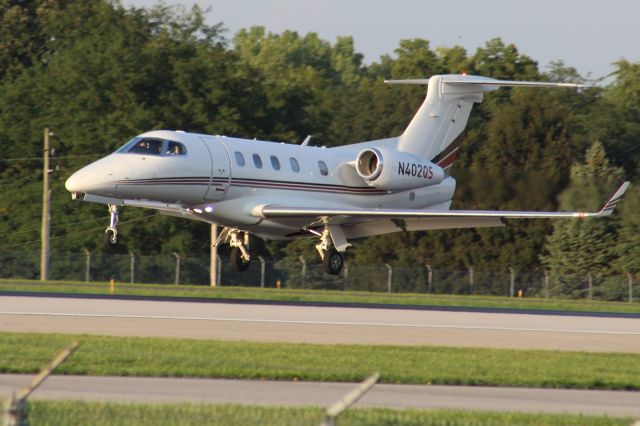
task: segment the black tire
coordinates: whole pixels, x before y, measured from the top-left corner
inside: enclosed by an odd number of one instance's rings
[[[232,247],[230,254],[230,262],[232,266],[236,271],[241,272],[245,271],[249,268],[251,260],[247,261],[243,259],[241,250],[237,247]]]
[[[323,261],[324,270],[329,274],[334,275],[339,274],[343,267],[344,263],[344,259],[342,254],[333,249],[326,251]]]
[[[105,231],[105,240],[109,246],[115,246],[117,243],[117,239],[115,236],[113,231],[109,229]]]

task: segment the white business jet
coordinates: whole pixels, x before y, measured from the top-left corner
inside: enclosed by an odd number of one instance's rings
[[[249,233],[268,239],[290,239],[314,236],[319,238],[318,250],[327,273],[338,274],[343,267],[343,254],[353,239],[401,231],[502,226],[502,219],[535,218],[582,218],[609,216],[630,183],[625,182],[598,212],[554,212],[449,210],[457,182],[448,173],[456,157],[457,146],[454,142],[466,126],[473,103],[481,103],[484,93],[503,87],[552,87],[581,88],[579,84],[540,82],[505,81],[470,75],[435,75],[428,79],[386,81],[390,83],[428,85],[426,99],[404,132],[396,137],[330,148],[309,146],[309,136],[301,145],[163,130],[147,132],[130,140],[114,153],[79,170],[65,182],[74,199],[107,204],[110,212],[110,225],[105,231],[111,243],[116,244],[119,207],[127,206],[154,209],[164,214],[219,224],[224,227],[214,245],[228,242],[231,247],[231,263],[238,270],[246,270],[250,264]]]

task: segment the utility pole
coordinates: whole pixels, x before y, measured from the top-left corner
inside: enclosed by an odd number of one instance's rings
[[[210,287],[216,287],[217,283],[217,270],[218,272],[217,264],[217,260],[218,256],[217,251],[217,247],[215,246],[218,236],[218,227],[215,223],[211,225],[211,241],[210,264]]]
[[[44,146],[43,169],[43,197],[42,214],[41,237],[41,254],[40,277],[41,281],[48,280],[49,260],[50,250],[49,246],[50,230],[50,198],[51,194],[49,186],[49,160],[50,148],[49,139],[50,135],[49,128],[44,128]]]

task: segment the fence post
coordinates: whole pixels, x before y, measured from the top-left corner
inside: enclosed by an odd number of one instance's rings
[[[468,268],[469,274],[469,278],[470,294],[473,294],[474,282],[474,270],[472,266]]]
[[[90,281],[90,277],[91,257],[91,253],[87,248],[83,248],[86,257],[85,258],[85,281],[88,282]]]
[[[544,274],[545,292],[545,298],[548,299],[549,297],[549,274],[548,270],[544,269]]]
[[[388,271],[387,287],[388,293],[391,293],[392,281],[392,276],[393,270],[391,266],[387,263],[385,263],[385,265]]]
[[[430,264],[428,263],[425,265],[428,271],[427,280],[428,287],[427,288],[427,292],[430,293],[432,292],[432,268]]]
[[[133,283],[134,283],[135,279],[135,256],[132,250],[129,251],[130,259],[130,282]]]
[[[216,256],[217,268],[217,272],[216,277],[217,281],[216,285],[219,286],[221,286],[221,282],[222,264],[222,259],[219,257],[221,256]]]
[[[515,291],[515,272],[514,268],[510,267],[508,267],[508,268],[510,272],[510,284],[509,297],[514,297]]]
[[[591,300],[592,300],[593,294],[593,286],[592,275],[590,271],[587,276],[588,280],[588,299]]]
[[[264,260],[263,256],[258,256],[258,258],[260,262],[260,284],[261,288],[264,288],[265,284],[265,258]]]
[[[321,426],[336,426],[337,422],[337,417],[356,402],[376,384],[380,376],[379,372],[376,372],[359,385],[357,388],[345,395],[342,399],[331,406],[326,410],[325,417],[320,425]]]
[[[176,258],[175,277],[175,285],[179,285],[180,279],[180,263],[181,259],[179,253],[175,252],[173,252],[174,257]]]
[[[303,255],[299,256],[299,259],[302,265],[301,274],[301,284],[304,284],[306,281],[306,261]]]
[[[633,276],[631,273],[627,273],[628,281],[628,293],[629,303],[632,303],[633,299]]]
[[[344,290],[346,291],[348,287],[348,285],[349,269],[348,264],[345,263],[343,268],[344,274]]]
[[[59,353],[49,365],[41,370],[33,379],[29,386],[13,393],[10,399],[8,400],[5,408],[4,423],[7,426],[23,425],[28,423],[24,418],[27,398],[50,376],[55,369],[67,359],[79,346],[77,342],[73,342],[71,346]]]

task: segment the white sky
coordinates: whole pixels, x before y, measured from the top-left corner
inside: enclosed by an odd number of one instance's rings
[[[634,62],[640,61],[640,0],[530,0],[526,2],[514,0],[234,0],[165,0],[164,5],[182,4],[188,7],[195,3],[204,8],[210,7],[207,24],[222,22],[228,31],[225,35],[229,38],[240,29],[260,24],[273,33],[292,29],[300,33],[315,32],[332,43],[338,35],[350,35],[354,37],[356,50],[364,55],[367,63],[375,61],[383,54],[392,54],[402,38],[423,38],[430,41],[432,47],[462,45],[471,54],[493,37],[500,37],[506,44],[514,43],[520,52],[534,58],[543,71],[550,61],[562,59],[566,65],[574,67],[585,77],[590,72],[592,78],[604,77],[613,70],[611,63],[621,58]],[[125,6],[149,7],[156,4],[157,0],[122,0]]]

